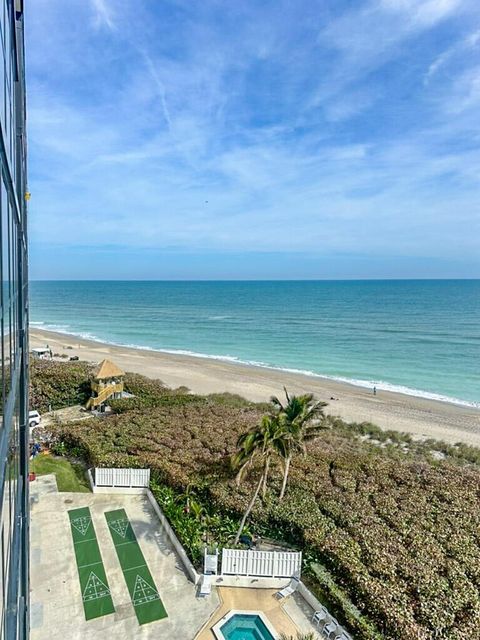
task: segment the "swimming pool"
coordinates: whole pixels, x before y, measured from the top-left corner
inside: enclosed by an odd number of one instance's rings
[[[218,640],[276,640],[277,635],[266,617],[262,612],[248,611],[231,611],[214,626],[213,630]]]

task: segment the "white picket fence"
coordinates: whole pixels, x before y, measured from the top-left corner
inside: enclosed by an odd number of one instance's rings
[[[283,578],[291,577],[295,575],[300,577],[301,570],[302,556],[301,552],[286,552],[230,549],[223,549],[222,554],[222,558],[221,573],[225,575],[250,576],[262,577]]]
[[[95,487],[127,488],[148,488],[150,481],[150,469],[120,468],[95,468]]]

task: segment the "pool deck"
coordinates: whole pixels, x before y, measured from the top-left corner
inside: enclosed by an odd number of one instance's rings
[[[231,610],[252,611],[260,611],[264,613],[279,635],[283,633],[296,636],[297,632],[317,632],[316,628],[311,624],[310,619],[313,612],[299,595],[295,594],[280,602],[275,596],[277,589],[230,587],[217,587],[220,604],[203,628],[196,636],[194,640],[215,640],[215,636],[212,630],[213,626]]]

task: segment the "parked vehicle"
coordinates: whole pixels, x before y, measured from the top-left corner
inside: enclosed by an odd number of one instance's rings
[[[79,360],[79,356],[75,355],[69,358],[70,361],[77,361]]]
[[[39,413],[39,412],[34,410],[29,412],[29,416],[28,420],[30,428],[38,426],[41,422],[41,417]]]

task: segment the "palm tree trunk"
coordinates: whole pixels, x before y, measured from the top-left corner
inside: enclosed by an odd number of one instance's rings
[[[243,516],[236,535],[234,542],[235,545],[238,544],[239,540],[247,519],[252,509],[257,498],[264,479],[264,474],[262,474],[257,485],[255,492]]]
[[[285,459],[285,463],[284,472],[282,486],[280,494],[279,499],[282,500],[284,496],[287,484],[288,477],[291,460],[291,456],[289,456]]]
[[[240,486],[243,475],[244,472],[247,466],[250,462],[251,461],[247,461],[241,466],[236,476],[235,481],[237,486]]]
[[[270,462],[270,457],[268,454],[265,461],[264,471],[263,482],[262,493],[262,497],[265,498],[267,489],[268,478]]]

